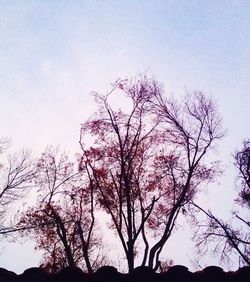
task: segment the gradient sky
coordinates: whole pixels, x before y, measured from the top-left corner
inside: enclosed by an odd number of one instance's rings
[[[148,1],[139,0],[65,1],[0,0],[0,136],[10,137],[13,143],[12,150],[24,147],[32,149],[38,155],[48,144],[57,145],[73,153],[78,152],[79,126],[95,108],[90,92],[94,90],[104,92],[110,89],[110,84],[119,77],[132,76],[146,71],[164,83],[166,94],[182,95],[186,89],[200,90],[215,98],[224,121],[224,126],[227,130],[227,136],[220,144],[216,153],[217,157],[223,160],[226,170],[224,177],[211,186],[210,193],[205,195],[208,206],[226,215],[229,211],[235,196],[234,173],[231,156],[245,138],[249,138],[250,128],[249,116],[250,106],[250,1],[231,0],[207,1],[182,0]],[[0,241],[0,266],[19,272],[38,263],[39,255],[33,253],[31,244],[15,245]],[[167,251],[170,258],[174,258],[176,264],[184,264],[191,268],[192,251],[188,248],[190,239],[183,229]],[[205,260],[203,266],[214,260]],[[183,242],[181,249],[178,240]],[[234,267],[238,266],[236,258]]]

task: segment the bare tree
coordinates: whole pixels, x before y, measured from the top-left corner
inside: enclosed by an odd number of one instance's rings
[[[176,220],[180,211],[186,212],[185,206],[189,204],[196,194],[201,183],[210,182],[216,176],[218,167],[216,163],[209,163],[205,160],[207,155],[216,142],[222,138],[224,134],[221,123],[221,119],[212,100],[208,98],[201,92],[196,92],[188,93],[182,102],[178,103],[176,99],[165,99],[160,92],[156,92],[155,99],[153,105],[159,119],[162,123],[163,130],[166,134],[166,144],[169,150],[173,150],[175,158],[170,161],[168,157],[162,159],[163,172],[163,176],[170,178],[172,192],[166,201],[170,207],[165,214],[164,226],[158,240],[150,250],[149,261],[149,266],[157,269],[160,264],[159,256],[165,244],[171,235]]]
[[[199,228],[196,233],[197,245],[199,251],[204,253],[208,250],[208,246],[211,242],[215,243],[214,253],[219,254],[222,261],[230,261],[230,256],[232,252],[237,253],[243,264],[250,265],[250,222],[247,214],[243,215],[235,211],[232,212],[233,217],[226,221],[221,219],[210,211],[207,211],[195,204],[193,205],[206,215],[206,220],[199,223]],[[242,150],[236,152],[234,156],[234,164],[238,172],[237,181],[239,185],[239,193],[236,202],[249,211],[250,205],[250,141],[243,141],[243,146]]]
[[[6,226],[5,222],[6,218],[10,213],[10,206],[23,197],[28,188],[32,187],[32,181],[34,174],[34,167],[33,162],[30,151],[24,150],[20,152],[7,155],[6,160],[0,164],[0,218],[1,216],[0,225],[0,234],[6,234],[7,231],[15,227],[13,226]],[[2,153],[6,150],[9,145],[9,141],[3,138],[0,142],[0,152]]]
[[[238,201],[241,205],[246,206],[249,210],[250,208],[250,140],[247,140],[243,142],[243,149],[235,153],[234,157],[235,161],[235,167],[237,168],[238,172],[238,182],[240,186],[239,193]]]

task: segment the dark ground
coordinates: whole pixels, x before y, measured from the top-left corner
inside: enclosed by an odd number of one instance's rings
[[[190,272],[185,266],[177,265],[170,268],[167,272],[161,273],[156,273],[146,267],[141,267],[135,268],[131,274],[123,274],[118,272],[117,269],[111,266],[100,267],[94,274],[90,274],[84,273],[80,268],[65,268],[61,271],[55,274],[49,274],[40,268],[29,268],[19,275],[0,267],[0,282],[74,282],[99,282],[103,281],[118,282],[211,282],[250,282],[250,267],[244,267],[232,272],[233,271],[225,272],[222,268],[215,266],[210,266],[205,268],[201,271],[195,272]]]

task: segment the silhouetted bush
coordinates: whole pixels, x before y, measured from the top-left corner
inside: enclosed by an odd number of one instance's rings
[[[17,276],[14,272],[6,270],[7,269],[1,268],[0,269],[0,281],[3,282],[9,282],[16,281]]]
[[[50,275],[42,269],[37,267],[33,267],[33,268],[26,269],[22,274],[18,276],[18,282],[46,282],[50,280]]]
[[[224,272],[224,270],[217,266],[209,266],[200,271],[194,272],[190,272],[187,267],[180,265],[171,266],[168,271],[161,273],[155,273],[150,267],[138,267],[128,274],[119,273],[116,268],[112,266],[107,266],[101,267],[93,274],[84,273],[79,267],[66,267],[59,272],[54,274],[49,274],[42,269],[36,267],[25,270],[22,274],[19,275],[0,267],[0,282],[107,282],[181,282],[250,282],[250,267],[243,267],[235,271]]]
[[[59,272],[53,275],[51,280],[53,280],[50,282],[68,282],[66,281],[73,282],[79,282],[92,281],[90,274],[84,273],[80,268],[76,267],[66,267]]]

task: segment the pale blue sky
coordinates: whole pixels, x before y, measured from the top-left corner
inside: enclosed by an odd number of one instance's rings
[[[214,184],[210,196],[210,204],[221,211],[224,206],[219,203],[223,197],[225,203],[225,210],[230,208],[234,194],[234,176],[229,162],[235,149],[240,147],[243,139],[249,137],[250,129],[249,114],[250,108],[250,1],[211,1],[167,1],[106,1],[32,1],[26,0],[0,1],[0,136],[12,137],[13,148],[28,147],[38,153],[42,151],[47,144],[58,145],[72,152],[78,151],[78,140],[80,123],[93,111],[93,101],[89,94],[91,90],[107,91],[111,83],[119,77],[130,76],[146,71],[164,83],[166,93],[183,94],[185,89],[198,89],[215,98],[224,119],[224,125],[228,130],[228,135],[218,148],[218,157],[223,159],[229,167],[224,178],[220,179],[221,185]],[[34,264],[33,254],[27,248],[26,256],[22,259],[20,247],[5,246],[5,251],[0,257],[0,266],[7,267],[12,270],[19,271]],[[191,252],[178,250],[173,246],[174,251],[169,256],[176,259],[176,263],[190,266]],[[10,255],[11,251],[18,252],[19,262],[13,260]],[[20,261],[25,261],[21,266]]]

